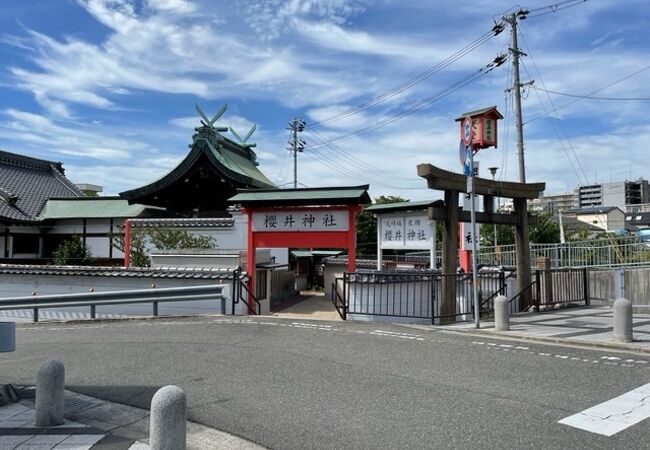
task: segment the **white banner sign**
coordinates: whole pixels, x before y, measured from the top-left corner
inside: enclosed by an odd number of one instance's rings
[[[348,219],[348,211],[334,210],[323,211],[311,210],[295,210],[291,211],[279,211],[257,212],[253,213],[253,220],[252,227],[253,231],[264,232],[327,231],[347,231],[349,226]]]
[[[429,220],[426,213],[415,215],[401,215],[379,216],[379,220],[380,244],[382,249],[430,249],[432,245],[433,233],[433,222]]]
[[[472,223],[464,222],[460,224],[461,226],[461,233],[462,237],[461,242],[461,250],[465,250],[472,251],[472,240],[475,239],[476,241],[476,246],[477,250],[480,249],[480,239],[478,235],[480,224],[476,224],[477,236],[473,236],[471,224]]]

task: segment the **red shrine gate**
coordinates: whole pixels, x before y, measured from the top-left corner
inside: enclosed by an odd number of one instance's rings
[[[255,274],[256,267],[255,252],[257,248],[273,248],[346,249],[348,256],[348,272],[354,272],[356,265],[356,213],[361,210],[361,205],[372,202],[367,192],[368,185],[350,187],[290,189],[282,190],[259,190],[241,191],[228,201],[241,206],[248,219],[247,242],[247,261],[246,268],[249,278],[249,292],[254,292]]]

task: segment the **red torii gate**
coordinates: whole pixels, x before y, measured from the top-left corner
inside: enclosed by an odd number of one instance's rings
[[[254,279],[256,266],[255,251],[259,248],[335,248],[346,249],[348,254],[348,272],[354,272],[356,265],[356,213],[361,210],[361,205],[371,203],[368,193],[368,185],[361,186],[309,188],[274,190],[239,190],[237,195],[229,199],[229,203],[241,205],[242,211],[248,217],[246,270],[249,277],[249,291],[254,293]]]

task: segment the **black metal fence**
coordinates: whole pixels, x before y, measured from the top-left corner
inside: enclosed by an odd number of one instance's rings
[[[472,320],[474,309],[472,290],[472,274],[444,274],[428,271],[406,272],[389,272],[362,272],[344,273],[342,278],[336,279],[332,286],[332,302],[344,320],[350,315],[388,316],[398,318],[429,319],[436,323],[441,320],[452,321]],[[478,274],[478,294],[482,316],[491,313],[495,296],[506,293],[505,272],[486,272]],[[442,284],[452,278],[456,293],[454,305],[442,305]]]
[[[561,269],[537,270],[531,283],[525,288],[510,299],[510,312],[522,312],[527,311],[534,307],[538,310],[551,309],[557,305],[572,304],[583,306],[590,306],[590,294],[588,268],[576,268],[574,269]]]
[[[472,274],[443,274],[429,271],[395,272],[390,271],[378,272],[346,272],[332,284],[332,301],[343,320],[352,315],[382,316],[396,318],[429,319],[434,323],[468,321],[474,319],[473,283]],[[538,309],[550,309],[559,304],[589,305],[589,276],[586,268],[568,269],[536,270],[532,282],[520,292],[510,298],[510,314],[528,311],[534,306]],[[502,270],[490,272],[479,272],[476,280],[481,317],[493,314],[495,298],[500,295],[508,296],[507,280],[515,274]],[[447,285],[457,293],[451,302],[444,302],[442,297],[443,283]]]

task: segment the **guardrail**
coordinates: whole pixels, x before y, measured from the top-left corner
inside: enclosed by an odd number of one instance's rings
[[[96,318],[96,306],[103,306],[125,304],[152,303],[152,316],[158,316],[158,304],[162,302],[171,302],[201,300],[222,300],[221,310],[225,314],[225,306],[224,285],[207,285],[199,286],[143,289],[137,290],[96,292],[8,298],[0,298],[0,311],[8,310],[33,309],[33,322],[39,322],[39,309],[90,306],[90,318]]]

